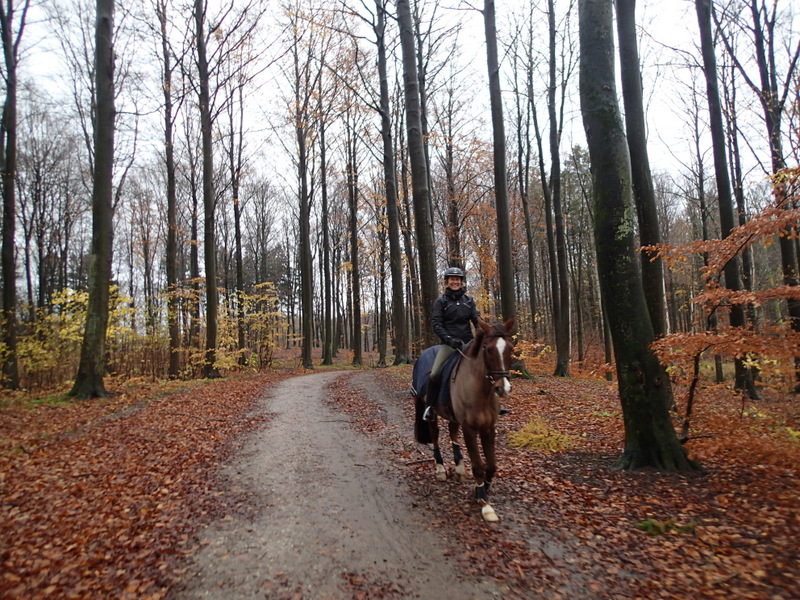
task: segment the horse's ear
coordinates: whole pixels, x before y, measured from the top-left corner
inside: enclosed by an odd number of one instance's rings
[[[504,329],[510,334],[513,330],[515,323],[515,318],[516,317],[512,316],[503,324]]]
[[[479,317],[478,320],[478,324],[481,330],[486,334],[490,334],[492,330],[492,328],[489,324]]]
[[[483,343],[483,340],[485,336],[484,329],[480,327],[476,332],[475,337],[469,347],[466,355],[471,358],[477,356],[479,349]],[[486,323],[482,321],[478,322],[486,325]]]

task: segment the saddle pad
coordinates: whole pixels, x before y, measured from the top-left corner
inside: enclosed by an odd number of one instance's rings
[[[419,357],[416,361],[412,373],[412,389],[415,395],[420,397],[426,393],[430,374],[438,351],[440,346],[437,345],[426,349]],[[440,380],[441,382],[438,401],[442,403],[448,403],[450,399],[450,377],[454,368],[461,356],[459,352],[454,352],[447,360],[443,366]]]

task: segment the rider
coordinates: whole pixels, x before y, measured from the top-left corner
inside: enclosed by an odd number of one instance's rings
[[[443,294],[435,301],[432,316],[432,323],[434,331],[440,338],[442,342],[437,353],[431,372],[426,397],[426,408],[422,418],[427,421],[435,421],[436,417],[433,408],[434,403],[439,394],[441,370],[447,359],[464,344],[474,339],[471,325],[477,327],[478,319],[477,307],[473,299],[465,293],[464,287],[465,277],[464,272],[459,267],[449,267],[444,273],[445,289]]]

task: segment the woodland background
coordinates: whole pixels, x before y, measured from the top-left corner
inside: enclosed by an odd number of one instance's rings
[[[103,376],[192,377],[268,367],[276,348],[302,347],[304,367],[312,367],[311,349],[321,347],[323,364],[343,349],[360,365],[364,349],[377,352],[379,364],[408,362],[432,338],[425,319],[443,267],[455,263],[467,269],[469,290],[484,315],[502,315],[512,294],[522,354],[554,351],[561,375],[574,363],[606,375],[614,362],[601,299],[594,235],[593,183],[578,110],[578,8],[575,2],[521,2],[500,6],[496,22],[508,203],[508,228],[498,221],[497,154],[493,155],[491,120],[499,114],[488,103],[482,11],[467,3],[412,2],[413,42],[428,195],[420,205],[414,195],[397,9],[408,3],[264,2],[183,3],[160,0],[125,3],[52,0],[4,4],[4,244],[4,371],[7,388],[43,389],[65,384],[78,371],[91,308],[92,234],[100,213],[93,197],[99,161],[113,157],[108,226],[94,237],[108,243],[110,321],[101,342]],[[662,32],[655,2],[640,2],[637,30],[645,107],[671,105],[671,110],[646,111],[650,139],[676,138],[651,169],[659,238],[666,248],[685,248],[664,266],[664,331],[679,334],[724,330],[732,299],[697,295],[716,281],[731,252],[738,257],[747,291],[751,330],[778,328],[777,337],[727,350],[782,390],[792,388],[795,342],[787,342],[796,282],[796,240],[794,284],[781,251],[795,221],[745,234],[747,241],[734,247],[687,245],[723,237],[710,132],[706,82],[693,2],[679,2],[670,7],[686,30]],[[776,201],[773,175],[797,161],[798,43],[794,2],[733,1],[706,3],[711,11],[728,165],[738,224],[744,225],[794,197],[791,182]],[[95,36],[104,21],[111,28],[113,153],[99,146],[102,104]],[[724,378],[720,340],[688,346],[671,337],[672,375],[691,374],[691,359],[706,349],[717,350],[715,378]],[[501,259],[501,243],[510,243],[510,262]]]

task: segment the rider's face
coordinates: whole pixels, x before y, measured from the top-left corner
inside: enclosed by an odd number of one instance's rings
[[[447,287],[455,291],[459,290],[462,286],[462,281],[461,277],[455,276],[451,276],[447,278]]]

